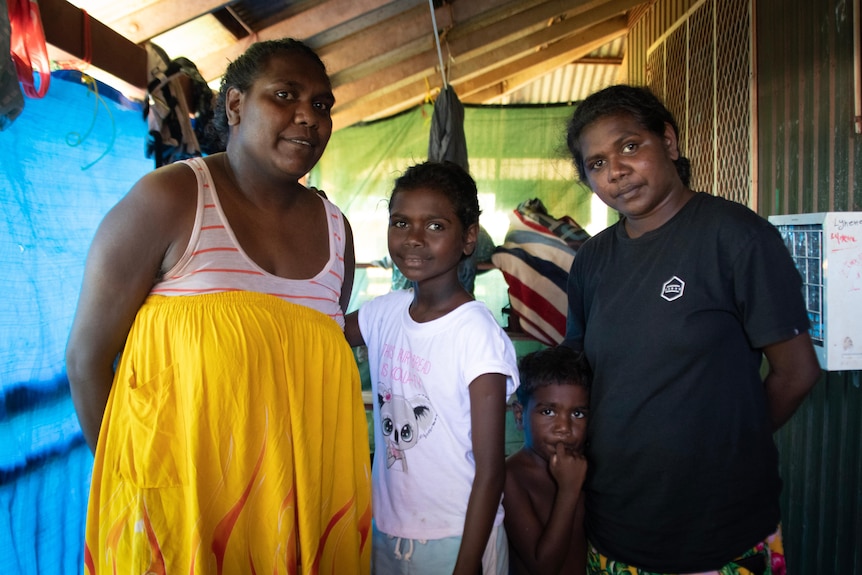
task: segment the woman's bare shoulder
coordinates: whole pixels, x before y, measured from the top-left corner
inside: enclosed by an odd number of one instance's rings
[[[196,196],[198,184],[195,174],[191,167],[182,163],[176,163],[161,167],[146,174],[139,179],[131,189],[130,193],[152,200],[170,203],[181,201],[189,196]]]

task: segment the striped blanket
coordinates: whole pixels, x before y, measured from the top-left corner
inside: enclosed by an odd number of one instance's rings
[[[537,340],[550,345],[557,345],[564,339],[567,307],[566,284],[569,271],[577,249],[589,236],[574,220],[567,216],[557,220],[549,214],[539,198],[522,202],[510,215],[510,226],[502,246],[496,248],[491,258],[494,265],[501,270],[507,283],[510,305],[524,332]]]

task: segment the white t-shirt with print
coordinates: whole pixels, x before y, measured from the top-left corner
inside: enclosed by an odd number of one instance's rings
[[[399,290],[377,298],[362,306],[358,314],[360,330],[368,348],[374,407],[375,450],[372,476],[374,517],[379,530],[390,535],[412,539],[437,539],[462,535],[467,506],[475,473],[475,463],[472,450],[469,384],[480,375],[497,372],[506,376],[506,398],[514,392],[518,384],[517,358],[512,343],[485,305],[474,301],[462,305],[446,315],[430,322],[416,323],[407,312],[413,299],[413,290]],[[502,524],[503,510],[499,504],[494,525]]]

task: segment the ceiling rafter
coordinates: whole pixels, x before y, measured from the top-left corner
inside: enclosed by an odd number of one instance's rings
[[[541,3],[530,9],[514,14],[507,14],[503,19],[495,19],[485,12],[455,27],[447,34],[445,52],[452,54],[456,62],[474,57],[504,46],[531,32],[547,29],[547,22],[566,14],[559,1]],[[337,100],[345,105],[355,105],[368,98],[397,89],[405,84],[424,78],[435,73],[439,76],[439,58],[431,35],[425,51],[346,84],[339,83],[337,74],[332,81]]]
[[[542,67],[541,60],[556,57],[555,51],[564,47],[563,52],[577,52],[559,63],[545,64],[544,73],[569,62],[626,33],[625,10],[639,3],[635,0],[612,0],[598,5],[589,2],[590,8],[573,18],[565,12],[546,20],[547,12],[541,13],[543,27],[529,34],[509,36],[504,43],[488,49],[489,43],[477,31],[463,37],[463,43],[457,39],[450,42],[467,55],[457,57],[449,70],[449,81],[456,86],[463,85],[475,76],[486,75],[472,83],[477,84],[470,92],[478,91],[503,82],[511,75],[508,71],[528,62],[536,74]],[[349,125],[361,119],[371,119],[406,109],[423,101],[431,90],[439,90],[442,86],[435,50],[430,48],[425,52],[370,76],[345,86],[339,86],[334,81],[337,104],[333,117],[336,126]],[[521,19],[524,15],[514,15],[485,27],[486,34],[499,34],[500,30],[509,29],[510,19]],[[551,46],[568,37],[573,38],[568,42],[536,55],[543,46]],[[611,23],[597,29],[590,34],[581,35],[585,30],[611,19]],[[503,76],[493,70],[512,63]],[[523,85],[520,80],[508,82],[509,86]],[[379,110],[375,115],[368,112],[373,109]],[[590,48],[584,52],[582,46]]]
[[[348,24],[354,19],[369,15],[373,19],[387,12],[378,10],[387,7],[399,11],[408,9],[423,0],[331,0],[285,19],[278,23],[258,31],[256,35],[242,40],[227,48],[206,55],[195,62],[203,77],[209,81],[222,75],[227,64],[241,54],[252,41],[291,37],[304,40],[331,29]],[[367,25],[373,25],[370,21]]]
[[[465,79],[454,78],[450,83],[464,103],[483,103],[504,92],[498,86],[508,81],[512,76],[512,71],[526,65],[538,76],[552,68],[561,66],[573,61],[626,32],[626,23],[623,16],[600,23],[569,38],[559,41],[545,49],[519,58],[503,58],[500,66],[489,70],[481,62],[463,63],[457,71],[479,70],[480,75],[465,73]],[[414,85],[404,87],[396,93],[391,93],[351,108],[341,109],[336,105],[333,115],[334,126],[338,129],[365,120],[372,120],[394,114],[419,104],[424,100],[427,94],[425,81],[421,80]],[[429,81],[427,85],[438,91],[442,84],[438,81]]]
[[[503,66],[464,83],[462,102],[482,104],[519,88],[557,68],[573,62],[597,49],[601,46],[627,33],[627,22],[624,15],[600,23],[586,30]],[[473,88],[479,86],[488,86],[477,90]]]
[[[161,0],[150,4],[142,5],[132,12],[112,20],[103,20],[105,24],[135,43],[140,43],[188,22],[198,17],[212,12],[226,5],[223,0],[186,0],[179,2],[168,0]],[[99,18],[98,14],[94,12],[93,17]]]
[[[430,12],[427,1],[393,18],[382,20],[359,33],[342,39],[334,44],[318,46],[317,50],[326,63],[331,76],[338,76],[342,79],[366,75],[362,68],[368,69],[405,59],[434,45],[434,39]],[[490,10],[499,5],[499,0],[474,0],[455,10],[451,6],[435,10],[435,16],[438,29],[447,30]],[[342,82],[336,77],[335,83],[346,83],[349,79]],[[349,69],[353,69],[348,73],[344,72]]]
[[[624,56],[626,25],[636,11],[648,9],[653,0],[449,0],[434,10],[433,21],[427,0],[163,0],[72,0],[78,8],[117,34],[113,47],[95,43],[89,70],[99,62],[137,87],[136,98],[146,97],[141,88],[148,64],[135,64],[135,71],[115,67],[116,56],[129,48],[142,53],[145,41],[157,43],[171,57],[184,56],[195,63],[204,78],[214,86],[229,62],[235,59],[254,41],[290,37],[299,38],[315,49],[327,66],[337,101],[333,114],[335,129],[393,114],[433,97],[443,84],[435,36],[439,34],[447,78],[464,102],[535,101],[543,103],[584,96],[616,77]],[[86,52],[83,34],[66,34],[70,19],[51,16],[61,11],[45,10],[54,37],[68,47],[64,58],[75,58]],[[589,62],[600,69],[584,77]],[[40,0],[46,3],[70,4],[65,0]]]

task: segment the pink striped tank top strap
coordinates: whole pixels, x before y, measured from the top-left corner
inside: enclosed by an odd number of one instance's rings
[[[223,211],[208,168],[201,157],[183,161],[195,171],[198,185],[198,203],[194,226],[188,246],[180,259],[151,290],[152,295],[184,296],[231,291],[253,291],[269,294],[319,311],[329,316],[343,327],[344,319],[339,302],[344,276],[345,226],[343,215],[335,205],[322,198],[328,219],[330,256],[325,266],[312,278],[299,280],[283,278],[269,273],[261,268],[243,251],[232,230]]]

